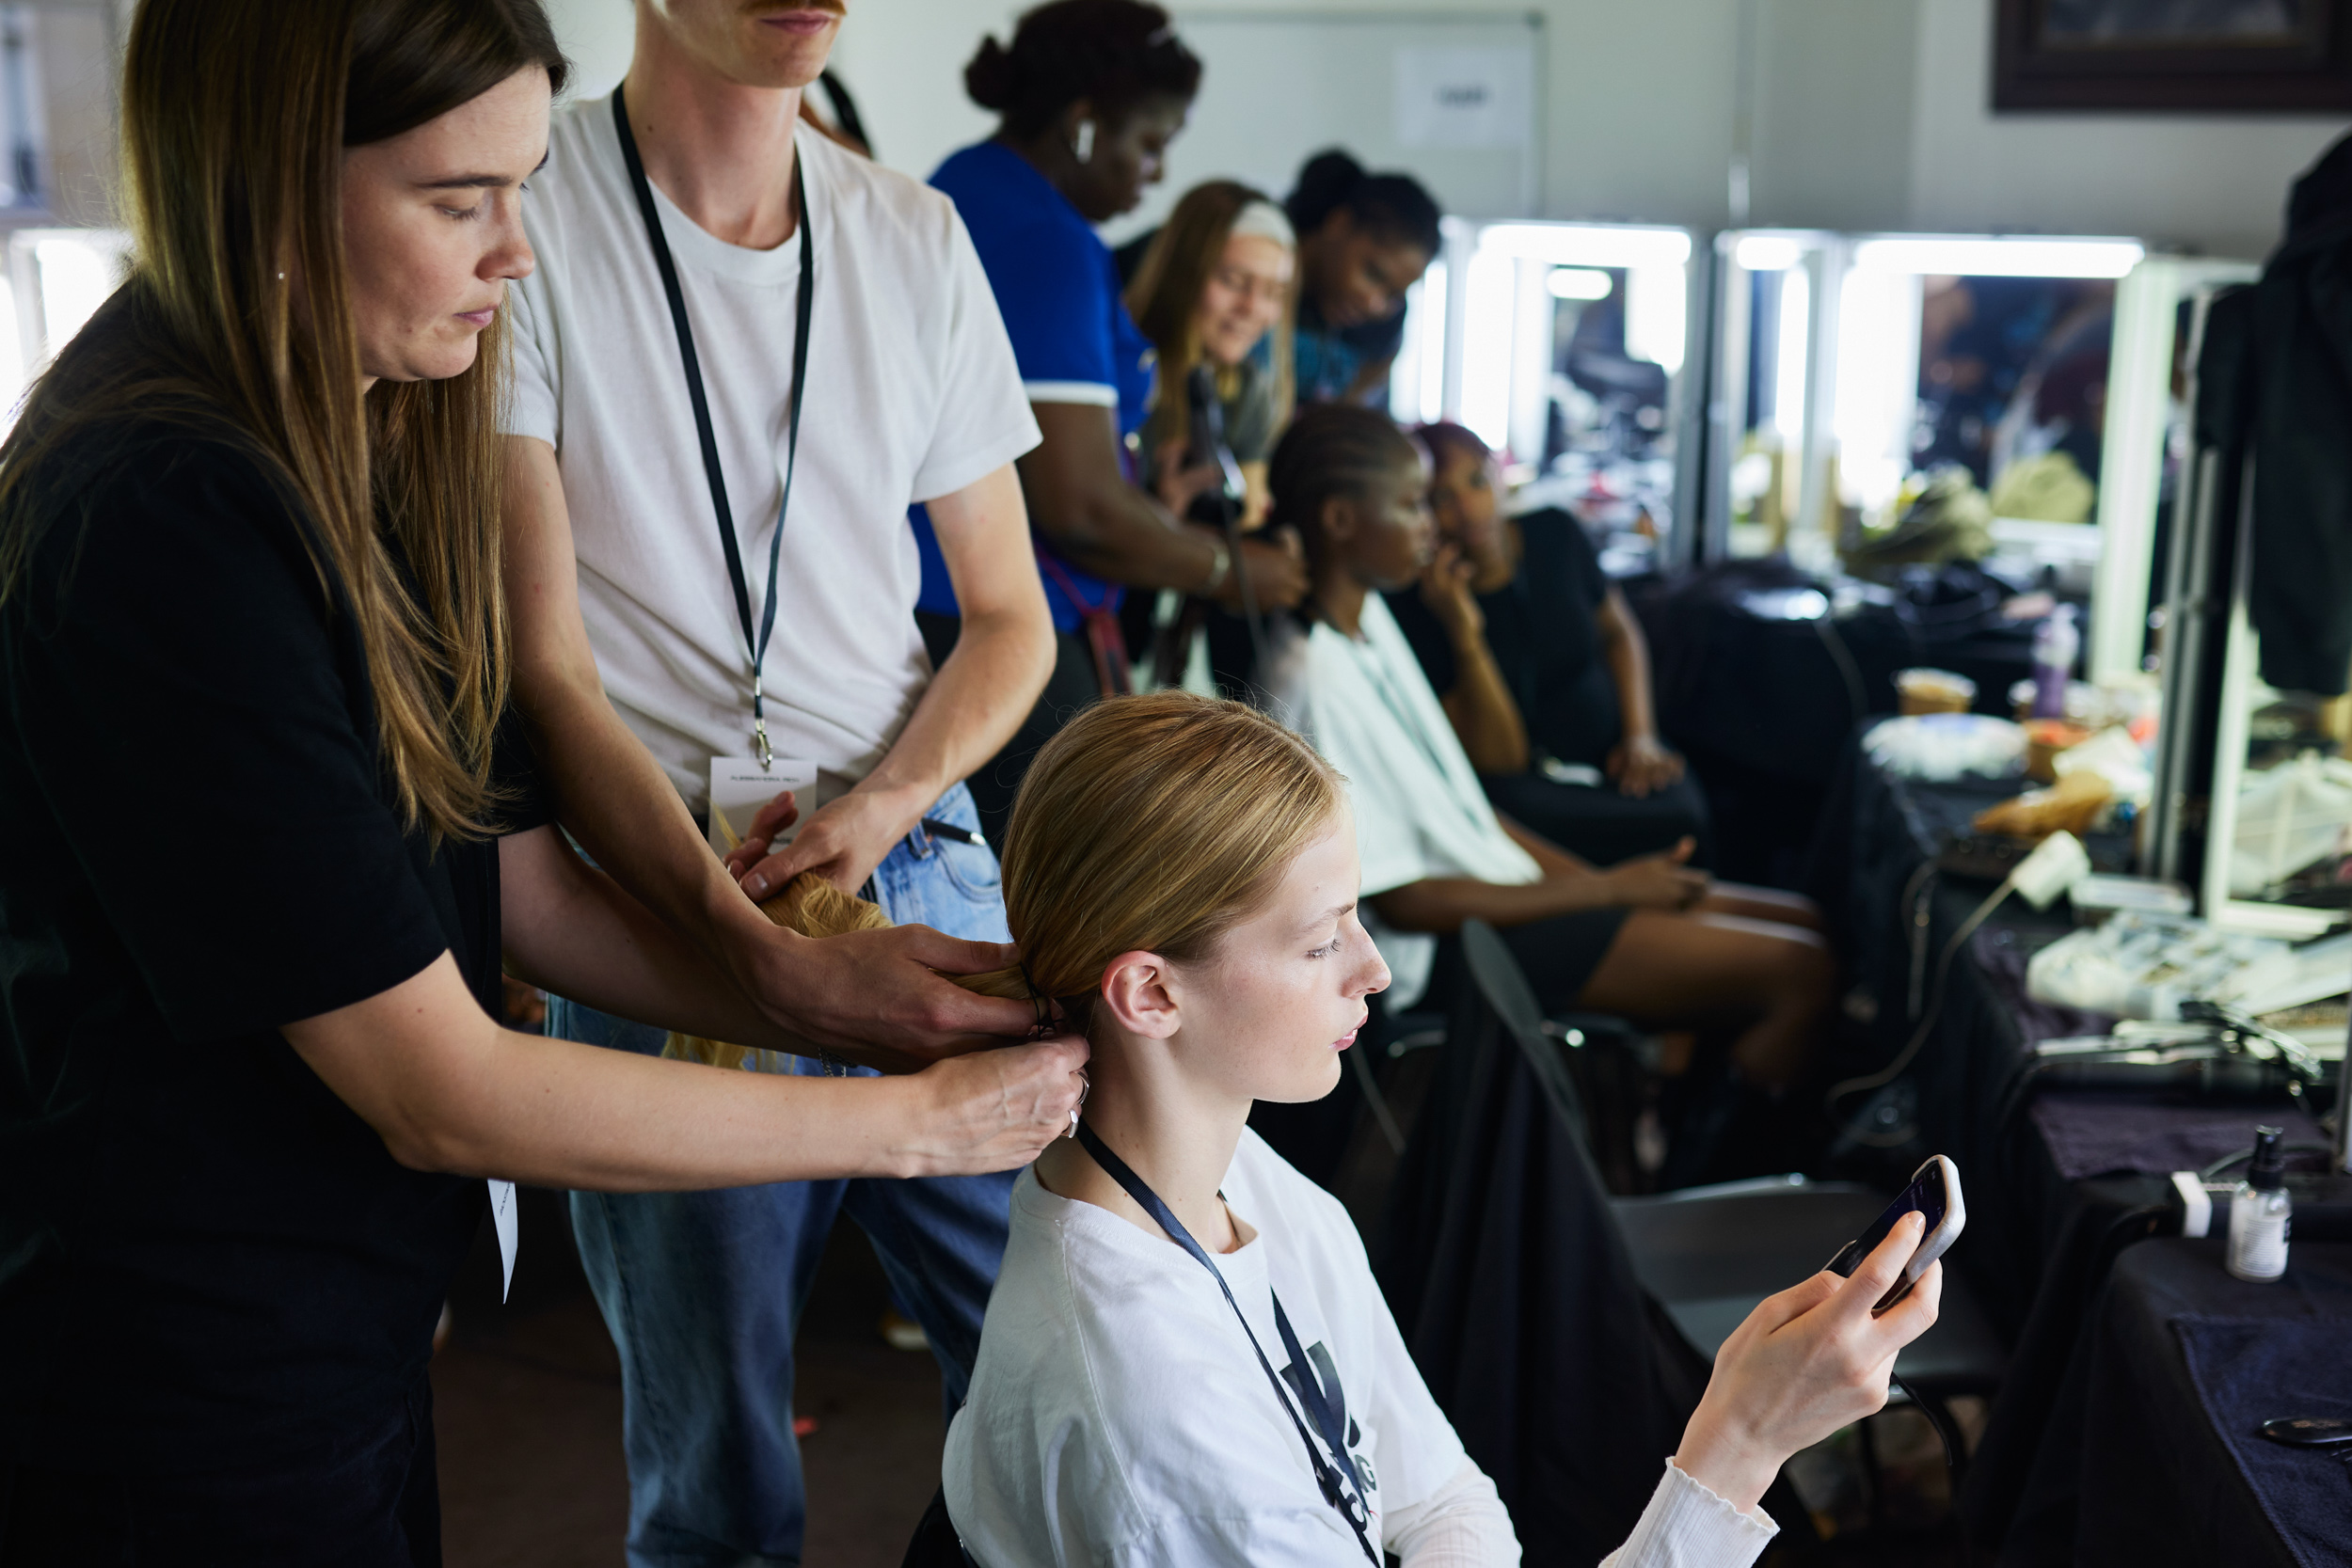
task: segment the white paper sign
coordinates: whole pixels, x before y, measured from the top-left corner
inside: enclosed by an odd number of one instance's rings
[[[1394,55],[1394,135],[1400,146],[1417,148],[1521,150],[1532,140],[1533,55],[1525,49],[1503,47],[1399,47]]]
[[[800,815],[794,828],[777,836],[777,844],[787,843],[796,834],[798,824],[805,822],[819,803],[816,796],[817,771],[815,763],[777,756],[765,770],[755,757],[713,757],[710,762],[708,842],[715,852],[724,855],[749,832],[758,811],[784,790],[797,791]]]
[[[511,1289],[511,1279],[518,1244],[518,1217],[515,1182],[490,1178],[487,1182],[495,1232],[499,1243],[502,1267],[501,1302],[505,1301]]]

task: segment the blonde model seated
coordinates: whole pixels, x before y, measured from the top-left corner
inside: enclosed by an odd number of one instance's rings
[[[1091,1037],[1091,1089],[1073,1138],[1054,1143],[1014,1187],[1009,1243],[990,1307],[969,1397],[946,1437],[945,1498],[967,1552],[985,1568],[1073,1564],[1378,1564],[1387,1551],[1412,1568],[1517,1563],[1519,1548],[1493,1485],[1470,1459],[1409,1358],[1344,1211],[1245,1129],[1253,1100],[1302,1102],[1328,1093],[1388,970],[1358,918],[1358,852],[1343,780],[1299,737],[1247,706],[1165,692],[1106,702],[1085,712],[1042,750],[1022,786],[1003,854],[1006,903],[1031,985]],[[1939,1274],[1883,1318],[1870,1313],[1918,1237],[1910,1220],[1848,1280],[1820,1274],[1764,1302],[1721,1351],[1708,1392],[1616,1565],[1749,1564],[1773,1533],[1756,1503],[1788,1455],[1882,1406],[1894,1354],[1935,1318]]]

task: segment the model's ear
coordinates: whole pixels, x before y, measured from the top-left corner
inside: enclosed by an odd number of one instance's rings
[[[1362,522],[1360,502],[1353,495],[1334,494],[1324,499],[1317,519],[1319,532],[1326,542],[1332,545],[1343,545],[1351,541],[1359,531]]]
[[[1168,1038],[1175,1033],[1181,1022],[1176,1000],[1170,988],[1169,965],[1157,955],[1143,951],[1132,951],[1113,958],[1105,967],[1099,1004],[1124,1031],[1140,1037]]]

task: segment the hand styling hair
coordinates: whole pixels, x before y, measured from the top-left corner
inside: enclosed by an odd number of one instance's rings
[[[1175,962],[1201,959],[1232,925],[1248,912],[1296,855],[1342,813],[1344,782],[1307,742],[1271,719],[1240,703],[1166,691],[1107,700],[1083,711],[1041,750],[1021,784],[1002,854],[1008,922],[1024,956],[1019,967],[955,979],[969,990],[1055,1005],[1070,1027],[1084,1033],[1108,961],[1125,951],[1151,951]],[[761,908],[776,923],[812,937],[888,926],[883,911],[805,872]],[[674,1035],[666,1053],[731,1067],[742,1061],[742,1049]]]

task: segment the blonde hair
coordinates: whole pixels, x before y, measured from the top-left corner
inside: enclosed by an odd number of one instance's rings
[[[1247,705],[1170,690],[1105,700],[1083,711],[1040,751],[1019,791],[1002,852],[1008,922],[1024,958],[1019,967],[955,979],[977,993],[1058,1003],[1070,1026],[1085,1032],[1107,961],[1125,951],[1150,951],[1177,962],[1200,959],[1259,902],[1295,857],[1340,816],[1345,783],[1304,739]],[[761,908],[775,923],[815,937],[889,926],[882,911],[805,873]],[[742,1048],[673,1036],[667,1053],[733,1067],[744,1059]]]

